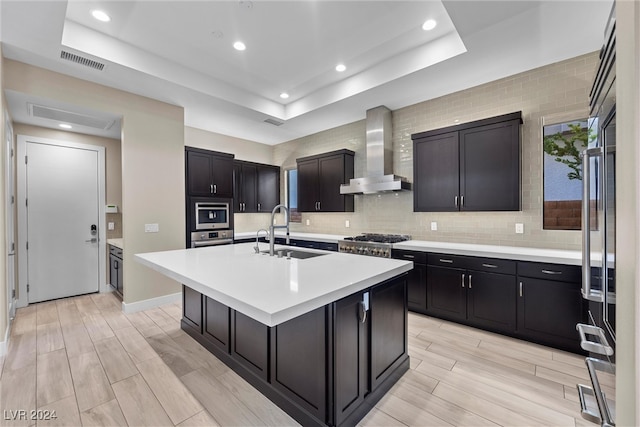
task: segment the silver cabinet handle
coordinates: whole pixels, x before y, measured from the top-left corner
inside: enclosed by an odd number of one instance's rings
[[[461,285],[463,289],[465,286],[465,274],[462,274]]]
[[[242,208],[243,212],[246,211],[246,203],[243,202],[242,205],[243,207]]]
[[[365,323],[366,321],[367,316],[367,312],[365,304],[362,300],[359,305],[360,305],[360,311],[359,316],[361,323]]]
[[[217,186],[215,183],[213,186],[213,193],[216,194],[217,192]]]
[[[522,297],[523,297],[523,282],[519,282],[519,296]]]
[[[257,205],[257,210],[260,211],[261,209],[261,205],[259,202]]]
[[[540,271],[544,274],[553,275],[560,275],[563,273],[560,271],[556,271],[543,269]]]
[[[405,258],[410,259],[414,259],[415,257],[414,255],[410,255],[404,254],[405,255],[401,255]]]
[[[472,289],[472,276],[470,273],[468,281],[468,288],[471,289]]]
[[[453,260],[447,259],[439,259],[440,262],[445,263],[453,263]]]
[[[456,195],[454,199],[455,206],[458,207],[458,196]]]
[[[461,196],[461,207],[465,206],[464,205],[464,196]]]
[[[210,193],[213,194],[214,192],[214,188],[213,184],[210,184]]]
[[[318,201],[318,210],[321,210],[321,201]]]
[[[498,268],[498,266],[493,264],[489,264],[483,263],[482,266],[486,268]]]

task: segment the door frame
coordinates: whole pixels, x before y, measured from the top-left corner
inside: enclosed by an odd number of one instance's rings
[[[16,223],[14,210],[16,199],[11,200],[15,194],[15,165],[14,161],[15,157],[14,147],[13,128],[8,112],[5,111],[4,119],[5,121],[5,139],[3,148],[5,152],[5,193],[6,225],[5,232],[7,261],[6,270],[7,298],[7,327],[10,328],[12,320],[15,316],[16,292],[13,292],[16,288],[15,251],[15,227]]]
[[[27,143],[32,142],[71,148],[83,149],[97,152],[98,158],[98,229],[99,251],[98,256],[99,292],[111,291],[106,280],[106,223],[105,202],[106,198],[105,181],[105,147],[59,140],[21,135],[17,135],[17,159],[25,159]],[[27,285],[28,281],[28,252],[26,248],[27,236],[26,179],[27,168],[24,161],[17,161],[17,194],[18,212],[17,216],[18,224],[17,252],[18,258],[18,284],[19,296],[16,302],[16,307],[24,307],[28,305]]]

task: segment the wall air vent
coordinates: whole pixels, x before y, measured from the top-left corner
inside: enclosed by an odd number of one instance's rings
[[[28,103],[29,115],[35,118],[40,118],[82,126],[95,129],[106,130],[110,129],[114,125],[115,120],[106,119],[63,110],[45,106]]]
[[[266,119],[265,118],[264,122],[270,124],[277,126],[282,126],[280,125],[284,124],[284,121],[280,121],[276,119],[270,118]]]
[[[105,68],[105,64],[91,59],[74,54],[63,50],[60,55],[60,58],[81,65],[101,71]]]

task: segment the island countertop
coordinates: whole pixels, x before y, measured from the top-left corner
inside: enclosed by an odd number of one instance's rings
[[[274,326],[413,269],[413,262],[389,259],[307,249],[302,251],[322,253],[326,255],[303,259],[271,257],[267,254],[254,254],[253,243],[238,244],[138,254],[134,255],[137,261],[199,292],[268,326]],[[292,249],[285,246],[276,245],[276,249]],[[265,250],[269,247],[262,243],[261,250]]]

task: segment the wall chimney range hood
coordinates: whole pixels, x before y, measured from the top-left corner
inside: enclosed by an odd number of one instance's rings
[[[386,106],[380,106],[366,111],[366,176],[361,178],[352,178],[348,184],[341,184],[340,194],[369,194],[392,191],[411,190],[411,185],[406,178],[393,175],[393,152],[391,111]]]

